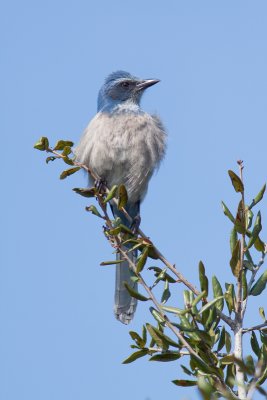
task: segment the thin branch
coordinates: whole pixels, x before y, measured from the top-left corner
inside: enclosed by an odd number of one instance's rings
[[[259,331],[266,330],[267,328],[267,321],[264,322],[264,323],[253,326],[254,327],[246,328],[242,329],[242,332],[245,333],[252,331],[259,330]]]
[[[235,317],[236,326],[234,332],[234,355],[238,360],[243,360],[243,353],[242,332],[243,320],[242,305],[243,307],[242,296],[243,291],[242,288],[242,278],[244,257],[245,241],[245,232],[241,235],[240,258],[240,265],[237,280],[236,308]],[[238,395],[241,400],[246,399],[245,377],[242,368],[235,362],[236,372],[236,379],[238,391]],[[241,220],[245,220],[245,202],[244,189],[241,193],[241,202],[242,206],[240,207],[242,215],[241,216]],[[240,178],[243,184],[243,161],[238,161]]]

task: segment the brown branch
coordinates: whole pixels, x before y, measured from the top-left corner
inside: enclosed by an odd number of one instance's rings
[[[267,321],[264,322],[264,323],[253,326],[254,327],[246,328],[242,329],[242,332],[245,333],[256,330],[263,331],[261,330],[266,330],[267,328]]]

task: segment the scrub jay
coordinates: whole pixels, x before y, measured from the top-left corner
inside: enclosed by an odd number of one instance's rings
[[[141,80],[124,71],[117,71],[108,76],[99,92],[97,113],[87,127],[76,149],[77,161],[86,165],[106,182],[109,189],[114,185],[124,184],[128,193],[128,202],[126,208],[127,212],[134,220],[139,218],[140,204],[146,193],[149,181],[154,171],[158,166],[164,155],[166,144],[166,135],[163,125],[158,117],[144,112],[140,107],[140,101],[144,90],[160,81],[153,79]],[[125,281],[136,290],[138,285],[131,280],[132,273],[126,260],[116,266],[116,279],[114,312],[117,319],[126,325],[132,320],[137,304],[137,300],[131,297],[123,283]],[[121,213],[113,203],[112,210],[115,218],[119,217],[126,226],[130,225],[122,212]],[[135,262],[137,256],[136,251],[128,253],[130,258]],[[117,259],[121,258],[121,254],[117,254]]]

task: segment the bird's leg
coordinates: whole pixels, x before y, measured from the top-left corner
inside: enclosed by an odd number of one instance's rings
[[[132,220],[131,227],[132,232],[133,230],[134,235],[137,235],[141,222],[141,217],[139,212]]]
[[[132,218],[131,229],[133,231],[134,235],[137,235],[138,231],[139,228],[141,223],[140,208],[140,201],[138,201],[137,206],[137,214]]]
[[[103,193],[106,185],[107,185],[107,183],[104,179],[100,178],[100,179],[95,180],[95,183],[94,184],[96,189],[99,193]]]

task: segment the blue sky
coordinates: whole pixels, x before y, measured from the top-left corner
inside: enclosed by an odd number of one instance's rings
[[[161,83],[148,90],[143,99],[143,109],[160,114],[169,134],[167,155],[157,175],[152,178],[148,194],[142,206],[142,228],[151,237],[166,256],[192,281],[197,284],[197,265],[201,258],[210,277],[215,273],[222,282],[231,280],[229,264],[229,223],[222,214],[220,203],[222,199],[233,209],[239,199],[230,186],[227,170],[236,168],[236,160],[244,159],[248,198],[255,196],[267,178],[266,136],[267,126],[267,40],[266,1],[139,1],[34,1],[26,0],[2,3],[0,28],[2,45],[1,78],[2,186],[0,308],[0,373],[1,377],[0,398],[4,400],[84,400],[89,398],[126,400],[196,399],[195,390],[181,390],[169,382],[181,375],[179,363],[149,363],[144,358],[129,366],[120,363],[130,353],[128,329],[113,318],[114,269],[98,267],[100,262],[111,258],[111,249],[101,233],[101,225],[98,219],[84,212],[85,200],[71,192],[72,187],[85,186],[85,176],[77,174],[65,181],[59,181],[58,176],[63,167],[60,163],[45,165],[43,154],[33,150],[32,145],[41,136],[48,136],[53,144],[58,139],[71,139],[76,142],[95,111],[97,94],[105,76],[116,69],[123,69],[143,78],[160,78]],[[148,305],[140,304],[131,329],[139,331],[145,321],[150,320]],[[259,301],[257,297],[249,303],[247,324],[259,323],[258,309]],[[262,208],[263,224],[267,220],[266,199]],[[182,298],[179,294],[171,303],[181,307]]]

